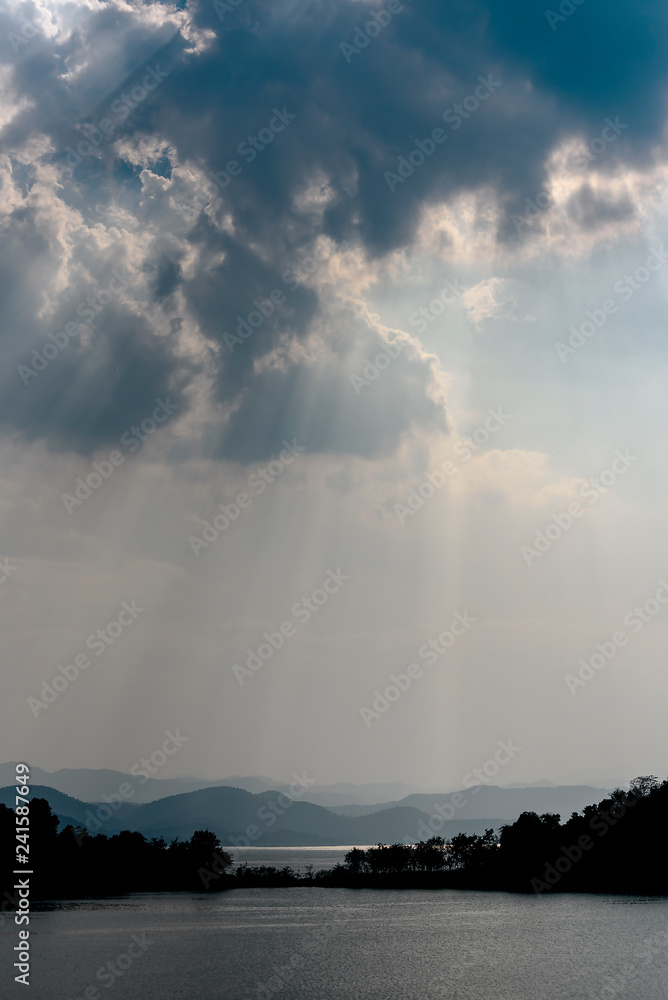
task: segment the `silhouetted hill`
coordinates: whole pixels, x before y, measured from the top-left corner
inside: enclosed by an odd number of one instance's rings
[[[242,835],[248,839],[248,844],[239,843],[235,846],[272,846],[365,845],[376,842],[416,841],[429,817],[416,808],[399,806],[361,817],[338,816],[330,810],[307,801],[295,801],[278,816],[274,807],[281,808],[279,796],[274,792],[253,795],[241,789],[218,787],[165,798],[138,808],[132,817],[132,828],[149,837],[161,836],[187,838],[198,828],[209,828],[228,846]],[[449,837],[458,832],[481,833],[486,826],[499,827],[502,821],[497,819],[477,820],[453,820],[442,825],[441,832]]]
[[[344,782],[310,786],[302,799],[329,808],[353,804],[366,807],[379,803],[393,801],[414,793],[415,789],[408,785],[398,782],[356,784]],[[239,776],[232,776],[217,784],[241,788],[254,793],[265,791],[287,791],[289,785],[257,776],[246,778]],[[378,811],[383,806],[377,806],[370,811]]]
[[[332,812],[338,815],[342,815],[352,817],[365,816],[382,811],[385,808],[392,806],[388,803],[383,804],[363,805],[355,804],[333,805],[329,807]]]
[[[32,765],[31,770],[31,782],[52,788],[85,802],[103,802],[103,795],[117,794],[121,785],[130,785],[133,791],[129,802],[141,804],[166,796],[226,783],[193,778],[155,779],[138,772],[134,775],[107,769],[61,769],[52,773]],[[13,781],[15,773],[15,763],[0,764],[0,786]],[[266,788],[274,787],[269,784]]]
[[[101,803],[87,803],[47,786],[31,784],[30,798],[44,798],[49,802],[53,813],[58,817],[61,828],[70,824],[85,825],[91,814],[95,815]],[[132,828],[132,818],[137,807],[131,804],[122,804],[109,818],[104,821],[104,832],[111,834],[119,832],[124,829]],[[13,809],[15,805],[16,787],[13,785],[0,788],[0,803]]]
[[[435,807],[450,802],[455,794],[461,795],[465,803],[456,807],[456,818],[462,820],[485,819],[489,817],[501,817],[503,821],[515,821],[522,812],[528,811],[557,813],[565,818],[601,798],[609,790],[585,786],[560,786],[504,787],[480,785],[460,792],[441,795],[418,793],[409,795],[396,802],[380,803],[373,806],[348,805],[340,807],[333,807],[332,811],[340,815],[359,816],[395,807],[411,807],[431,815],[437,815]]]
[[[523,788],[546,787],[552,788],[557,787],[555,783],[548,779],[543,778],[532,782],[509,782],[499,787],[506,788]]]
[[[524,811],[557,813],[566,818],[601,798],[609,790],[584,786],[569,786],[514,788],[503,788],[496,786],[478,786],[462,791],[467,803],[457,809],[457,816],[463,819],[482,819],[489,816],[501,817],[507,821],[515,821]],[[432,795],[414,794],[403,798],[397,805],[414,807],[431,814],[438,798]],[[443,800],[449,800],[453,796],[446,796]]]
[[[196,828],[210,828],[226,843],[230,837],[248,836],[250,844],[269,846],[289,843],[308,845],[365,844],[378,840],[399,840],[416,838],[420,821],[427,819],[420,811],[410,808],[392,808],[366,817],[354,818],[338,816],[326,808],[307,801],[295,801],[283,808],[280,803],[286,804],[275,791],[254,795],[237,788],[217,787],[165,798],[138,808],[132,818],[133,828],[147,836],[186,837]],[[249,826],[255,835],[254,840],[248,832]]]
[[[562,824],[557,814],[525,812],[513,823],[504,825],[500,835],[490,827],[482,835],[428,836],[416,843],[404,826],[425,814],[401,807],[365,817],[339,817],[339,828],[353,828],[365,839],[374,839],[373,824],[382,820],[388,828],[398,821],[409,844],[399,842],[348,850],[342,863],[327,871],[296,873],[289,867],[241,864],[232,869],[232,858],[213,831],[199,828],[186,840],[144,837],[138,830],[87,836],[70,827],[60,831],[48,801],[39,796],[30,801],[30,844],[41,863],[30,884],[36,899],[61,898],[135,891],[219,891],[232,888],[301,885],[344,888],[409,889],[470,889],[541,893],[566,891],[668,895],[668,865],[665,852],[665,832],[668,815],[668,784],[649,774],[632,780],[629,790],[615,789],[607,799],[585,807]],[[145,820],[165,822],[187,797],[191,818],[207,811],[213,816],[227,803],[229,817],[236,808],[235,822],[242,822],[261,797],[236,789],[219,788],[176,796],[161,817],[156,815],[160,803],[145,806]],[[16,814],[0,802],[0,889],[7,904],[18,906],[19,897],[12,870],[12,845],[16,844]],[[309,803],[295,803],[290,809],[300,813],[299,822],[318,826],[328,811]],[[283,829],[272,834],[284,843],[317,835]],[[277,803],[266,799],[260,810],[275,808]],[[82,804],[72,799],[67,804],[80,811]],[[47,788],[57,800],[59,793]]]
[[[235,787],[218,786],[167,796],[145,804],[114,801],[116,807],[110,815],[109,807],[98,802],[85,802],[46,786],[32,785],[32,797],[44,797],[63,823],[73,820],[90,831],[111,834],[124,830],[139,831],[143,836],[188,839],[196,829],[210,829],[228,846],[273,846],[366,845],[374,843],[413,843],[437,834],[447,838],[459,833],[480,834],[489,827],[497,831],[506,823],[513,822],[524,812],[557,813],[565,819],[597,800],[596,790],[585,786],[577,787],[513,789],[482,786],[462,792],[456,809],[451,805],[455,793],[446,796],[414,794],[386,807],[348,806],[357,815],[350,815],[337,808],[329,809],[306,800],[307,788],[302,799],[292,799],[275,790],[255,794]],[[0,790],[0,802],[12,807],[15,793],[12,785]],[[448,817],[429,826],[430,817],[438,817],[439,813]]]
[[[123,830],[141,832],[145,837],[190,838],[196,829],[211,829],[228,846],[275,846],[366,845],[373,842],[414,841],[423,836],[428,817],[412,807],[395,807],[358,818],[337,816],[328,809],[309,802],[293,801],[279,816],[276,810],[281,810],[279,792],[266,792],[256,795],[237,788],[223,786],[170,796],[144,805],[122,803],[109,817],[107,808],[99,803],[83,802],[46,786],[32,785],[30,797],[46,799],[59,819],[61,827],[69,824],[84,826],[92,833],[99,832],[110,836]],[[444,823],[440,829],[444,836],[452,836],[459,832],[481,833],[486,826],[500,827],[501,820],[454,820]],[[0,789],[0,802],[13,808],[15,791],[14,785]],[[241,837],[248,838],[248,844],[238,842]],[[254,837],[250,836],[248,827],[254,828]]]
[[[117,794],[121,785],[129,785],[132,791],[128,796],[129,802],[143,804],[162,798],[204,788],[228,786],[243,789],[254,794],[271,791],[287,792],[290,784],[260,775],[227,777],[219,780],[201,779],[193,777],[173,778],[154,778],[141,768],[135,768],[135,775],[107,769],[61,769],[52,773],[32,765],[31,778],[34,783],[52,788],[85,802],[102,802],[105,795]],[[414,788],[401,782],[356,784],[342,782],[329,785],[310,785],[303,799],[327,807],[350,804],[371,804],[399,798],[413,792]],[[0,764],[0,785],[11,784],[15,775],[15,762]]]

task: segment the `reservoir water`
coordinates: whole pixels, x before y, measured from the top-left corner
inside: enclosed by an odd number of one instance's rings
[[[124,1000],[309,1000],[439,1000],[585,1000],[617,997],[629,1000],[665,1000],[668,977],[668,899],[563,894],[547,898],[499,893],[440,891],[385,891],[305,888],[238,890],[212,896],[186,893],[142,894],[109,899],[55,903],[30,918],[32,966],[30,992],[13,982],[12,949],[17,939],[17,927],[7,918],[0,929],[1,996],[30,996],[32,1000],[55,1000],[88,996]]]
[[[310,867],[315,871],[333,868],[336,864],[344,862],[345,855],[354,848],[349,846],[337,847],[257,847],[237,848],[224,843],[223,848],[233,859],[234,864],[246,864],[251,867],[264,865],[279,868],[290,867],[297,872],[304,872]],[[365,851],[372,844],[359,848]]]

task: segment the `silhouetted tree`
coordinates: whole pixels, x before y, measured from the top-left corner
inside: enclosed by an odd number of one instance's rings
[[[642,776],[634,779],[630,785],[630,790],[631,794],[635,794],[639,797],[644,797],[649,795],[660,787],[659,779],[655,776]]]
[[[355,848],[345,854],[344,863],[345,867],[354,874],[359,874],[363,872],[369,871],[369,866],[366,860],[366,855],[364,851],[358,848]]]
[[[452,838],[448,843],[448,849],[445,855],[445,867],[450,870],[461,869],[471,873],[478,873],[491,862],[490,851],[496,848],[497,839],[492,828],[488,828],[483,835],[468,835],[461,833]]]
[[[668,864],[663,840],[668,823],[668,783],[650,775],[635,778],[628,792],[617,788],[598,804],[588,806],[561,825],[558,814],[526,812],[500,830],[500,842],[492,829],[481,835],[459,834],[446,843],[440,836],[412,845],[398,843],[348,851],[343,865],[313,874],[312,868],[303,876],[289,868],[236,866],[211,830],[196,830],[188,841],[147,838],[137,832],[90,836],[84,828],[69,826],[57,833],[58,822],[45,799],[33,799],[30,804],[30,866],[37,874],[30,879],[33,899],[99,895],[122,892],[172,890],[219,891],[233,886],[366,885],[381,887],[446,886],[505,889],[516,891],[572,891],[654,893],[668,894]],[[17,904],[12,891],[16,851],[16,816],[12,810],[0,805],[0,872],[5,910]]]
[[[420,841],[414,848],[414,862],[415,866],[418,870],[429,871],[438,871],[446,868],[446,847],[445,840],[441,837],[432,837],[427,842]]]

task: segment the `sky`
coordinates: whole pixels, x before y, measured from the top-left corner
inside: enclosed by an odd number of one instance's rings
[[[454,788],[511,741],[494,782],[621,783],[640,773],[665,777],[668,611],[665,322],[668,273],[667,8],[655,0],[566,0],[546,10],[532,2],[404,0],[231,0],[139,3],[6,0],[0,13],[0,282],[3,354],[0,429],[2,685],[0,758],[42,766],[129,769],[178,730],[184,738],[155,777],[308,774],[318,783],[400,781],[425,789]]]

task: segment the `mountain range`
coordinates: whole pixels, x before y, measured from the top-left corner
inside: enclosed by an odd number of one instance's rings
[[[395,800],[371,804],[350,803],[329,808],[314,801],[309,784],[263,788],[264,778],[243,779],[258,791],[220,783],[183,791],[180,786],[191,779],[144,779],[146,785],[151,781],[150,800],[142,802],[139,794],[132,794],[138,779],[112,771],[73,770],[51,774],[32,767],[31,778],[58,778],[61,789],[47,783],[31,785],[31,796],[47,798],[62,827],[69,824],[85,826],[91,833],[115,834],[123,829],[136,830],[148,837],[189,838],[195,829],[208,828],[217,834],[224,846],[330,846],[416,841],[437,833],[447,838],[459,833],[481,833],[488,827],[498,830],[504,823],[513,822],[524,811],[557,813],[564,819],[599,800],[605,790],[589,786],[549,786],[504,788],[496,786],[478,786],[455,793],[432,794],[412,793]],[[61,790],[62,786],[113,789],[99,794],[104,800],[76,796]],[[14,806],[15,786],[0,787],[0,803]],[[0,765],[0,779],[6,776],[7,765]],[[179,791],[170,795],[176,781]]]
[[[116,792],[122,784],[128,783],[133,787],[132,802],[147,803],[166,796],[222,785],[241,788],[253,793],[268,791],[287,792],[290,784],[261,776],[232,776],[219,780],[193,778],[152,778],[140,767],[133,768],[134,774],[105,769],[61,769],[52,773],[35,766],[31,766],[31,780],[35,783],[53,788],[63,793],[88,802],[101,802],[107,796]],[[315,784],[310,787],[308,799],[326,807],[351,804],[369,804],[399,799],[418,790],[414,787],[400,782],[355,784],[343,782],[329,785]],[[0,786],[12,783],[15,773],[15,762],[0,764]]]

